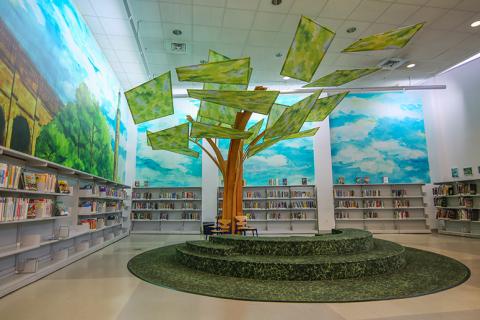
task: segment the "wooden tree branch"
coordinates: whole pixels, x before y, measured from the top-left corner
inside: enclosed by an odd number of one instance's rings
[[[213,155],[207,150],[199,143],[195,139],[189,138],[189,142],[190,141],[194,143],[200,147],[211,159],[216,165],[221,172],[224,177],[225,175],[225,171],[224,169]]]
[[[210,145],[214,152],[220,165],[224,168],[224,172],[226,170],[225,161],[221,152],[216,143],[210,138],[206,138],[206,140]]]
[[[242,158],[242,161],[245,161],[247,157],[248,153],[248,150],[252,147],[256,145],[261,138],[265,135],[266,130],[265,130],[261,133],[248,145]]]

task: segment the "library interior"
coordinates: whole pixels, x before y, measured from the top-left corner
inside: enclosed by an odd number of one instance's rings
[[[0,320],[59,319],[177,319],[242,320],[256,319],[401,320],[480,320],[480,0],[0,0]]]

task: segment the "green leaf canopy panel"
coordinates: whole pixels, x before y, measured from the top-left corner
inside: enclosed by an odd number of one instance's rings
[[[147,131],[147,143],[151,146],[153,150],[163,150],[195,157],[197,158],[200,155],[196,151],[189,149],[189,127],[188,122],[180,125],[159,131],[155,132],[151,132]]]
[[[189,89],[187,90],[189,97],[215,103],[233,108],[249,111],[266,115],[267,115],[278,96],[279,91],[253,91],[243,90],[239,91],[223,90],[207,90]]]
[[[365,38],[360,39],[352,44],[348,47],[341,52],[354,52],[369,51],[389,49],[394,49],[403,48],[411,39],[424,25],[424,23],[419,23],[414,25],[391,30],[387,32],[382,33],[369,36]]]
[[[294,38],[287,55],[280,73],[281,75],[304,81],[309,82],[312,78],[322,60],[334,37],[335,33],[327,28],[320,25],[309,18],[302,16],[298,25]]]
[[[205,64],[201,64],[176,68],[176,70],[179,81],[203,82],[207,83],[228,84],[248,85],[250,70],[250,58],[243,58],[241,59],[235,59],[223,61],[211,62]]]
[[[207,118],[223,124],[223,126],[228,125],[232,126],[235,122],[236,114],[239,110],[232,108],[227,107],[222,105],[202,100],[197,115],[197,119],[199,122],[208,123],[204,120]],[[230,84],[204,83],[203,88],[205,90],[247,90],[248,84],[243,85]],[[231,59],[213,50],[209,50],[209,62],[213,62],[226,61]],[[250,71],[249,75],[251,75],[251,67]]]
[[[337,70],[325,76],[318,79],[313,82],[303,86],[304,87],[334,87],[342,85],[380,70],[380,68],[368,68],[366,69],[359,69],[341,70]]]
[[[318,90],[309,96],[289,107],[283,112],[279,118],[271,128],[266,131],[264,139],[269,139],[299,132],[312,109],[322,90]]]
[[[171,73],[169,71],[124,93],[134,121],[137,124],[174,114],[171,79]]]
[[[202,123],[194,121],[192,124],[192,128],[190,136],[193,138],[212,138],[235,139],[245,139],[249,138],[252,134],[252,132],[244,131],[239,130],[231,128],[227,128],[219,126],[209,125]]]
[[[288,106],[280,104],[275,103],[272,107],[270,112],[268,116],[266,128],[268,129],[272,127],[281,115],[288,107]]]
[[[251,136],[244,141],[244,145],[246,145],[252,142],[258,135],[262,127],[264,120],[265,119],[262,119],[256,123],[248,129],[249,130],[247,131],[252,133]]]
[[[350,92],[345,92],[339,94],[333,95],[317,100],[306,120],[306,122],[312,122],[323,121],[348,94]]]
[[[284,140],[299,138],[310,137],[315,135],[319,128],[314,128],[312,129],[306,130],[301,132],[290,134],[284,136],[266,140],[262,143],[254,146],[250,149],[249,149],[247,154],[249,158],[250,157],[256,154],[277,143]]]

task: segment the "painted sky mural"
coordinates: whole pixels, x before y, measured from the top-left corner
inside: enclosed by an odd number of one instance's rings
[[[48,96],[45,100],[45,109],[39,120],[34,120],[39,114],[37,106],[22,106],[28,110],[33,109],[32,115],[23,115],[31,127],[30,132],[33,141],[24,151],[68,166],[112,179],[114,168],[114,151],[116,132],[117,116],[120,120],[118,136],[118,165],[117,178],[124,182],[126,155],[127,127],[132,121],[123,94],[119,96],[118,92],[123,92],[114,74],[82,17],[69,0],[53,0],[49,1],[37,0],[0,0],[1,21],[4,28],[1,40],[13,38],[10,42],[16,50],[15,55],[25,57],[24,64],[29,66],[30,70],[20,74],[20,84],[12,89],[21,91],[22,83],[28,88],[25,95],[40,96]],[[19,69],[18,60],[13,63],[5,60],[1,75],[3,82],[9,81],[9,77],[15,67]],[[8,132],[4,144],[8,147],[15,147],[8,138]],[[96,119],[94,124],[80,117]],[[47,146],[45,141],[53,141],[51,146]],[[49,97],[44,91],[53,92]],[[31,84],[33,78],[38,84]],[[28,135],[23,135],[23,139],[28,139]],[[41,143],[34,144],[38,138]],[[28,103],[30,96],[24,99]],[[48,106],[52,100],[57,101]]]
[[[174,114],[166,117],[141,124],[137,126],[138,136],[136,159],[136,174],[135,179],[141,182],[148,181],[149,186],[170,187],[185,187],[190,186],[197,187],[201,186],[202,171],[201,160],[201,155],[197,158],[187,156],[162,150],[153,150],[147,144],[146,130],[154,132],[187,122],[186,116],[190,115],[195,119],[199,106],[199,101],[188,98],[182,98],[180,99],[174,99]],[[200,148],[193,144],[193,150],[200,152]]]
[[[344,177],[346,183],[354,183],[355,177],[370,177],[370,183],[382,183],[382,176],[389,176],[389,183],[404,183],[423,182],[427,183],[430,181],[428,159],[423,116],[423,111],[421,95],[417,93],[407,92],[390,92],[386,93],[371,93],[349,94],[330,116],[332,164],[334,182],[337,182],[339,177]]]

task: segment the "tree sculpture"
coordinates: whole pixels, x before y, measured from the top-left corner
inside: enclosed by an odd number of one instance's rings
[[[322,122],[349,92],[345,92],[320,99],[321,90],[316,91],[307,97],[291,106],[275,104],[280,91],[269,91],[264,87],[258,86],[253,90],[247,90],[251,73],[250,58],[231,59],[210,49],[208,63],[198,65],[176,68],[179,81],[203,82],[203,90],[187,89],[189,97],[201,100],[196,120],[188,115],[186,123],[156,132],[147,132],[147,143],[155,150],[164,150],[198,158],[199,153],[189,148],[189,143],[196,144],[208,155],[218,168],[224,180],[222,219],[231,220],[234,227],[234,217],[243,215],[243,163],[248,158],[283,140],[314,136],[318,128],[301,131],[304,122]],[[291,46],[286,57],[280,74],[303,81],[310,82],[334,37],[335,33],[306,17],[301,17]],[[136,124],[174,114],[171,82],[171,73],[167,72],[125,93],[134,120]],[[351,52],[403,47],[424,24],[418,24],[413,26],[402,28],[360,39],[343,51]],[[305,86],[318,87],[338,86],[379,70],[377,67],[365,69],[338,70]],[[265,127],[262,120],[247,129],[247,124],[253,112],[268,116]],[[216,139],[231,139],[226,159],[221,153]],[[209,144],[212,153],[203,146],[200,139]]]

